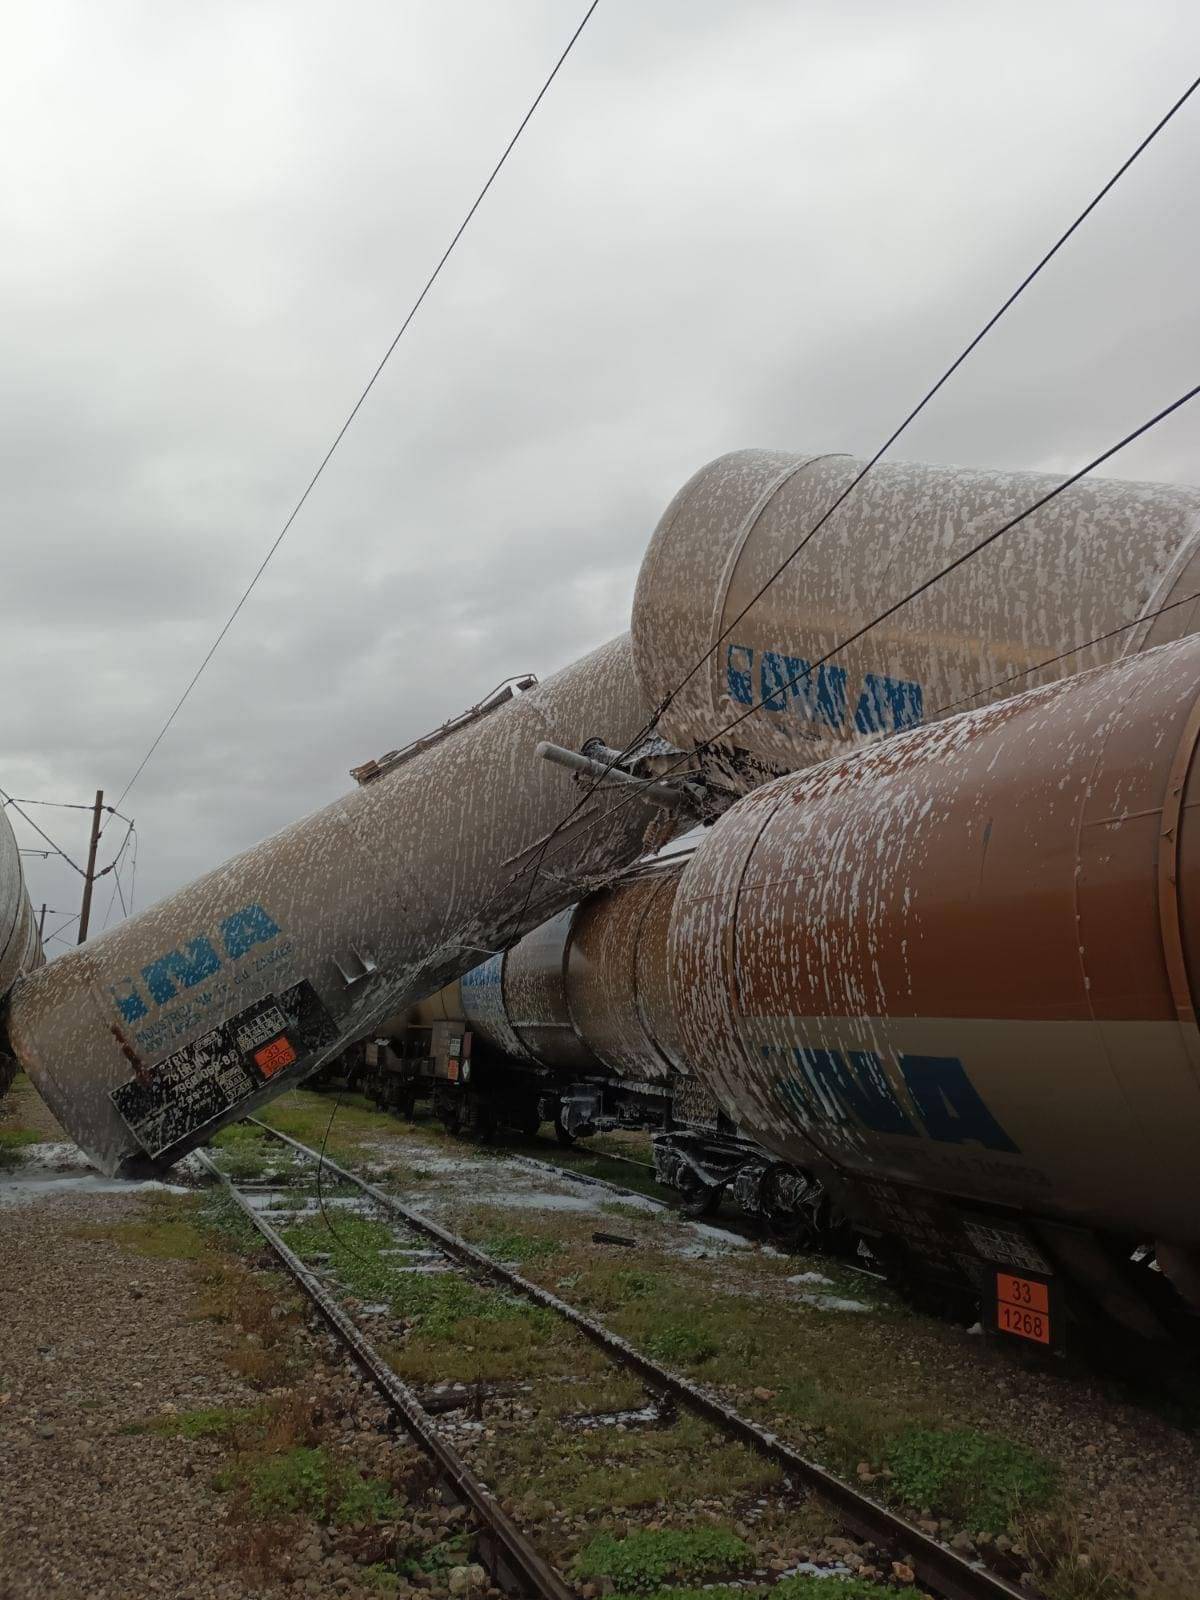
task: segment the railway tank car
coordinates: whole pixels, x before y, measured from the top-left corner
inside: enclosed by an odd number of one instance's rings
[[[1200,1318],[1200,1040],[1195,1009],[1200,987],[1200,637],[1192,637],[781,779],[741,801],[705,838],[683,869],[669,935],[670,982],[685,1052],[696,1072],[748,1135],[779,1159],[821,1172],[849,1213],[921,1275],[982,1285],[991,1320],[1007,1331],[1047,1344],[1059,1337],[1059,1293],[1147,1337]]]
[[[612,1124],[664,1126],[674,1078],[684,1068],[675,1051],[675,1022],[667,997],[666,932],[680,859],[630,869],[615,883],[574,904],[395,1020],[371,1052],[366,1085],[378,1103],[410,1113],[417,1098],[431,1097],[436,1114],[453,1130],[484,1136],[498,1125],[533,1134],[544,1120],[553,1120],[562,1143],[593,1129],[601,1114]]]
[[[4,1005],[11,990],[20,977],[42,965],[44,960],[37,922],[26,888],[19,849],[6,813],[0,812],[0,1009]],[[13,1056],[0,1049],[0,1096],[7,1090],[17,1069],[17,1063]]]
[[[1190,633],[1200,623],[1200,489],[1095,478],[1084,479],[846,648],[840,643],[1060,483],[1046,475],[879,463],[825,521],[826,514],[866,466],[854,457],[745,450],[720,457],[692,476],[662,517],[640,569],[631,620],[636,668],[645,698],[658,709],[657,732],[679,749],[701,748],[701,770],[744,793],[768,777],[805,767],[849,745],[933,720],[964,704],[981,704]],[[1014,684],[1013,676],[1063,652],[1075,652]],[[1160,615],[1161,608],[1191,594],[1197,599]]]

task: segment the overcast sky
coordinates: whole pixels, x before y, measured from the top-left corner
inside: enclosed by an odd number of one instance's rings
[[[124,807],[139,823],[138,904],[145,904],[348,787],[347,768],[430,728],[515,671],[548,672],[625,627],[639,559],[660,512],[690,472],[717,453],[747,445],[868,453],[1200,68],[1200,7],[1163,1],[604,0],[274,563]],[[16,795],[74,800],[119,793],[279,527],[584,8],[558,0],[42,2],[6,8],[0,71],[0,423],[4,622],[0,784]],[[909,460],[1071,470],[1200,378],[1197,191],[1200,103],[1188,107],[897,449]],[[1114,476],[1200,481],[1199,413],[1183,413],[1111,467]],[[75,910],[79,881],[62,864],[26,858],[33,900]],[[82,857],[83,813],[36,813]]]

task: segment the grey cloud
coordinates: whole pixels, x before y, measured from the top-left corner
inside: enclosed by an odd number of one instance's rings
[[[263,581],[135,790],[143,903],[345,789],[349,765],[427,730],[518,669],[546,673],[626,626],[638,558],[678,484],[711,455],[746,444],[869,452],[1181,87],[1200,35],[1195,10],[1174,4],[920,5],[605,1]],[[0,130],[13,159],[0,177],[9,237],[0,264],[0,513],[4,534],[2,783],[21,792],[87,799],[98,782],[119,792],[273,537],[579,13],[542,0],[503,6],[214,4],[187,12],[128,0],[99,9],[69,0],[10,18]],[[1200,115],[1190,107],[902,442],[905,457],[1068,471],[1194,380],[1196,218],[1189,208]],[[1194,477],[1195,421],[1184,416],[1109,469],[1122,476]],[[74,902],[69,871],[30,859],[33,897]]]

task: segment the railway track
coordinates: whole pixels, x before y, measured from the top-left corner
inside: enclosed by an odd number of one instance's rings
[[[918,1582],[946,1600],[1033,1600],[1034,1592],[966,1559],[855,1487],[843,1481],[706,1390],[656,1362],[590,1316],[346,1168],[290,1136],[250,1118],[261,1133],[287,1147],[304,1162],[361,1194],[380,1212],[424,1240],[459,1271],[526,1300],[573,1327],[616,1367],[636,1376],[659,1407],[686,1411],[779,1469],[789,1487],[813,1497],[831,1511],[844,1530],[910,1566]],[[422,1449],[434,1460],[455,1496],[468,1507],[479,1526],[479,1556],[506,1593],[568,1600],[574,1593],[455,1448],[418,1398],[316,1275],[291,1248],[253,1202],[214,1162],[203,1156],[207,1169],[227,1187],[237,1204]]]

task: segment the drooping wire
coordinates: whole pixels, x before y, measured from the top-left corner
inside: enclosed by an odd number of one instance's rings
[[[339,1246],[362,1264],[370,1266],[376,1265],[365,1256],[342,1234],[335,1228],[325,1205],[322,1184],[322,1174],[325,1163],[326,1149],[335,1118],[342,1102],[342,1092],[339,1091],[325,1129],[318,1155],[316,1175],[316,1189],[319,1212],[326,1229]]]
[[[592,1],[517,127],[373,372],[287,518],[209,649],[123,790],[117,804],[121,804],[139,778],[233,624],[309,497],[391,357],[492,186],[598,5],[599,0]]]
[[[582,808],[591,792],[654,731],[665,712],[697,671],[711,658],[747,614],[872,471],[887,451],[892,447],[1011,308],[1196,91],[1200,84],[1200,76],[1194,79],[1024,277],[933,384],[870,457],[714,641],[695,661],[624,748],[613,755],[591,783],[584,785],[584,793],[541,841],[533,875],[541,868],[552,841]],[[528,911],[533,878],[516,925],[520,925]]]
[[[40,799],[32,799],[25,797],[9,797],[8,803],[41,806],[63,809],[72,809],[90,812],[94,810],[94,803],[72,803],[52,801]]]
[[[79,913],[74,913],[69,916],[55,929],[51,933],[44,936],[44,942],[48,942],[51,939],[61,936],[67,927],[78,921]]]
[[[113,888],[101,927],[101,931],[107,928],[116,899],[120,897],[123,913],[127,917],[129,913],[120,881],[120,864],[131,842],[136,837],[133,823],[131,822],[117,854],[108,870],[112,871],[114,881]]]

